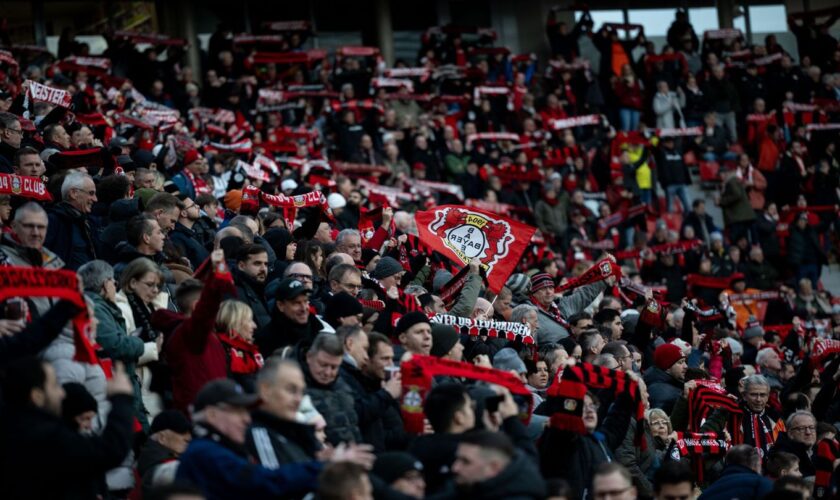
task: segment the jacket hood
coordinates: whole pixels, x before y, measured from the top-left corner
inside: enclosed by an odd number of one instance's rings
[[[682,389],[683,385],[684,384],[666,372],[654,366],[649,369],[644,375],[644,381],[649,386],[655,383],[666,383]]]
[[[517,453],[513,460],[500,474],[493,478],[476,484],[463,493],[468,493],[470,497],[486,499],[497,498],[529,498],[540,499],[546,497],[546,486],[544,481],[537,471],[538,467],[521,453]]]

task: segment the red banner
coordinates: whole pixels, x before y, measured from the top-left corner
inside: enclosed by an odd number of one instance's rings
[[[605,257],[597,262],[580,276],[569,279],[567,282],[560,285],[555,288],[555,293],[561,293],[571,289],[605,280],[611,276],[615,277],[618,282],[622,275],[620,266],[610,257]]]
[[[41,268],[8,266],[0,268],[0,302],[15,297],[27,296],[56,298],[68,300],[82,309],[72,322],[74,327],[75,360],[86,363],[93,364],[99,363],[97,357],[88,337],[88,329],[90,321],[86,302],[82,295],[76,273],[64,270],[49,270]]]
[[[472,258],[478,258],[486,274],[490,290],[496,293],[500,291],[508,277],[516,267],[537,229],[500,215],[473,208],[457,205],[443,205],[433,210],[416,212],[415,219],[421,241],[460,265],[467,265]]]

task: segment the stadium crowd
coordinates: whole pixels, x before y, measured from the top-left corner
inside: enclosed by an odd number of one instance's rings
[[[512,54],[490,29],[430,28],[416,60],[385,66],[376,48],[304,49],[313,34],[305,22],[268,23],[264,34],[236,34],[221,24],[203,54],[203,75],[185,64],[185,41],[157,34],[107,32],[107,50],[99,57],[65,32],[55,57],[41,48],[7,43],[0,53],[0,283],[0,370],[0,482],[3,498],[284,498],[361,499],[447,498],[596,499],[837,498],[840,454],[840,303],[819,282],[826,264],[837,262],[840,200],[840,46],[828,33],[840,10],[789,16],[799,53],[789,55],[772,36],[749,44],[737,30],[696,31],[679,10],[660,51],[637,25],[595,24],[585,9],[573,25],[548,18],[545,30],[552,57],[543,65],[532,54]],[[414,214],[447,204],[497,215],[537,228],[497,288],[481,255],[454,262],[418,231]],[[36,277],[69,276],[79,285],[32,294]],[[722,225],[706,211],[712,202],[723,211]]]

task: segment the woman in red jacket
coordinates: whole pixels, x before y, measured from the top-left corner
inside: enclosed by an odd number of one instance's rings
[[[228,377],[227,356],[223,344],[215,330],[217,314],[225,294],[235,294],[235,288],[222,250],[215,250],[210,257],[212,266],[192,315],[176,327],[171,337],[165,344],[167,359],[172,371],[172,382],[174,407],[186,413],[200,389],[210,380]]]
[[[263,364],[263,358],[253,340],[256,324],[253,319],[253,313],[249,305],[239,300],[226,300],[221,305],[216,320],[216,329],[227,356],[227,365],[228,377],[236,381],[247,392],[253,393],[256,389],[256,375]]]

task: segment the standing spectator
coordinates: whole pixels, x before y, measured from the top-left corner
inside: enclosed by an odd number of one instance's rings
[[[679,86],[676,93],[671,91],[666,81],[659,81],[657,84],[657,91],[653,98],[653,111],[656,117],[656,127],[660,129],[668,129],[675,128],[676,125],[684,126],[684,121],[682,113],[682,107],[684,100],[682,90]],[[679,116],[679,121],[675,120],[675,115]]]
[[[711,77],[706,83],[704,93],[713,110],[721,119],[731,142],[737,142],[738,138],[736,119],[736,115],[741,112],[740,98],[735,86],[726,76],[723,64],[717,64],[712,67],[711,73]]]
[[[815,288],[821,276],[821,268],[826,260],[819,242],[819,238],[814,228],[809,225],[808,212],[803,211],[798,214],[794,223],[790,228],[790,234],[787,245],[788,253],[788,261],[795,270],[797,282],[806,277]]]
[[[235,381],[249,393],[254,393],[256,386],[256,376],[263,363],[263,359],[253,341],[256,328],[251,308],[244,302],[232,299],[224,301],[220,306],[216,319],[216,330],[226,354],[228,377]]]
[[[663,137],[661,146],[657,151],[657,171],[660,183],[666,192],[667,210],[671,213],[674,209],[674,196],[679,197],[684,213],[688,210],[690,203],[687,191],[687,186],[691,185],[691,176],[685,163],[681,152],[677,147],[673,137]]]
[[[236,286],[237,297],[249,305],[253,313],[253,317],[258,329],[266,328],[271,319],[265,299],[265,287],[268,274],[268,253],[264,246],[258,244],[242,245],[236,252],[236,266],[232,272]]]
[[[619,103],[619,114],[622,131],[634,131],[638,129],[643,106],[642,89],[641,84],[629,64],[626,64],[621,67],[621,74],[620,78],[616,78],[613,87]]]
[[[721,194],[719,198],[719,204],[723,210],[725,227],[729,234],[729,238],[732,243],[738,242],[741,238],[745,238],[749,241],[754,239],[752,235],[752,226],[756,218],[755,212],[751,205],[742,180],[738,177],[737,171],[726,174]]]

